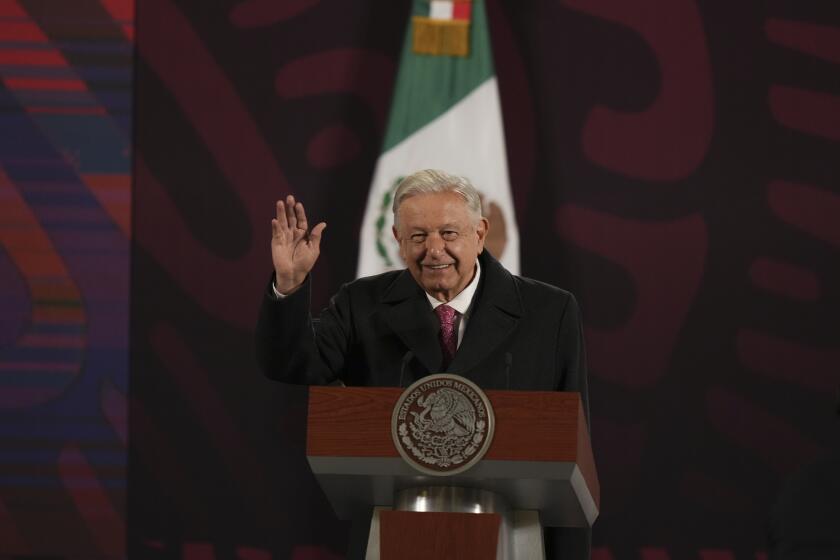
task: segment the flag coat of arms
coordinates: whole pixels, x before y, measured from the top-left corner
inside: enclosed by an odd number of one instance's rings
[[[404,267],[392,230],[393,219],[391,205],[396,186],[403,177],[421,169],[439,169],[469,178],[482,194],[483,213],[491,222],[486,247],[510,272],[519,273],[519,239],[509,181],[501,110],[483,1],[415,0],[403,48],[382,151],[377,163],[368,197],[360,238],[361,243],[357,275],[361,277]]]

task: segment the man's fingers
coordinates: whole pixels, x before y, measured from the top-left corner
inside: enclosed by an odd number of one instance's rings
[[[319,248],[320,243],[322,234],[327,225],[325,222],[321,222],[314,227],[313,228],[309,235],[309,241],[315,248]]]
[[[295,201],[293,195],[288,195],[286,199],[286,219],[288,223],[289,227],[293,229],[297,227],[297,220],[295,214]]]
[[[315,241],[316,245],[320,242],[320,238],[323,231],[326,226],[323,222],[319,224],[307,236],[308,222],[303,204],[295,201],[294,196],[289,195],[284,199],[276,201],[276,218],[272,220],[272,232],[273,236],[289,235],[288,239],[296,241],[302,239]]]
[[[297,228],[304,230],[308,230],[308,224],[304,208],[302,203],[297,202],[294,207],[297,224]]]
[[[278,226],[282,229],[288,228],[288,223],[286,217],[286,210],[284,202],[282,200],[278,200],[276,204],[276,219]]]

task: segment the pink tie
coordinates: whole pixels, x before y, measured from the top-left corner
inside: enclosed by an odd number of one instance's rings
[[[443,355],[443,360],[442,369],[445,370],[451,362],[457,349],[457,331],[455,327],[455,319],[457,315],[457,311],[448,305],[443,304],[435,308],[435,313],[437,314],[440,324],[440,342]]]

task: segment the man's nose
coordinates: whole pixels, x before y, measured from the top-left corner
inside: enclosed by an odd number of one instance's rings
[[[427,238],[427,249],[430,254],[434,256],[439,256],[443,254],[445,250],[445,241],[438,235],[429,235]]]

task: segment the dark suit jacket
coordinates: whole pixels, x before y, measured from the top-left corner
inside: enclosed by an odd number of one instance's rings
[[[426,375],[441,372],[442,355],[438,340],[439,324],[424,292],[406,269],[359,279],[344,285],[316,321],[310,317],[310,281],[291,295],[277,300],[269,283],[264,297],[256,332],[257,356],[264,373],[271,378],[288,383],[318,385],[340,380],[350,386],[405,386]],[[482,272],[464,337],[447,372],[464,376],[485,389],[542,390],[580,391],[588,417],[587,373],[579,309],[573,294],[548,284],[512,275],[486,251],[479,256]],[[589,558],[589,530],[566,529],[546,532],[547,557]],[[351,557],[361,553],[366,543],[366,524],[357,524],[359,544],[351,545]]]
[[[424,292],[406,269],[360,279],[342,286],[318,321],[313,321],[309,315],[310,291],[308,283],[286,298],[276,299],[269,284],[266,291],[256,331],[257,356],[264,373],[270,378],[296,384],[325,384],[339,379],[347,385],[370,386],[390,386],[407,385],[423,376],[441,371],[442,356],[438,340],[439,325]],[[480,257],[482,273],[464,337],[447,372],[466,377],[485,389],[547,390],[579,391],[588,405],[586,366],[579,309],[574,296],[568,292],[541,282],[512,275],[486,251]]]

